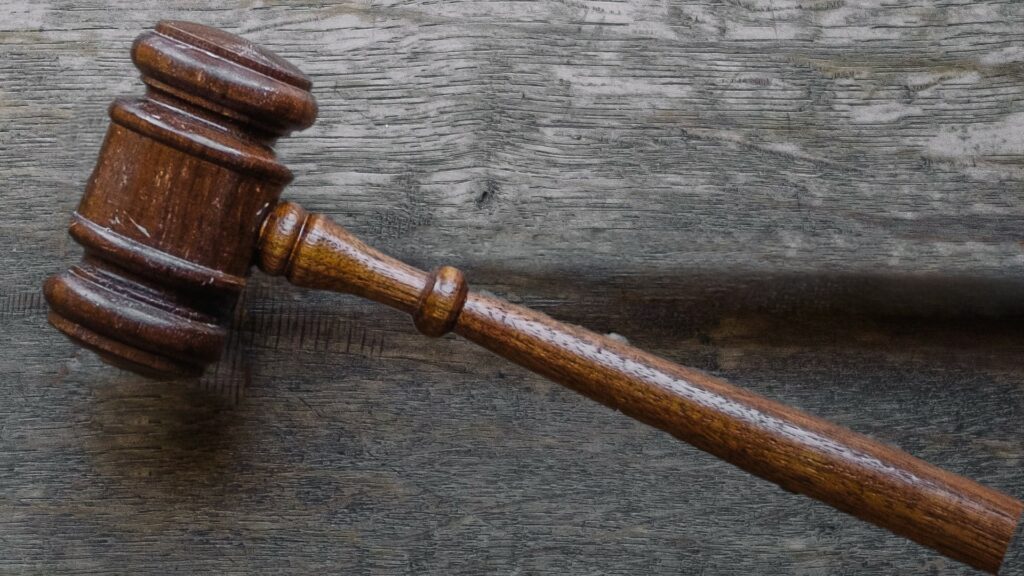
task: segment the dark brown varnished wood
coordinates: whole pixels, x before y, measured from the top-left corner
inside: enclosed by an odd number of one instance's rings
[[[698,370],[681,366],[609,338],[491,296],[470,292],[460,272],[446,266],[431,275],[397,261],[369,247],[322,215],[310,214],[295,204],[281,203],[267,219],[261,232],[259,264],[266,273],[285,276],[296,285],[356,294],[412,314],[420,331],[433,337],[443,334],[440,325],[518,364],[730,462],[785,489],[808,496],[932,548],[948,556],[992,573],[998,570],[1024,506],[1014,498],[938,468],[897,449],[737,387]],[[422,318],[441,318],[424,329]]]
[[[72,236],[87,249],[82,263],[46,283],[53,325],[116,364],[155,375],[195,374],[218,355],[225,337],[227,314],[243,286],[253,258],[266,273],[285,276],[296,285],[353,293],[409,313],[422,334],[437,337],[451,330],[509,359],[767,479],[917,541],[951,557],[990,572],[997,571],[1023,506],[1015,499],[929,465],[898,450],[738,388],[699,371],[674,364],[611,339],[485,295],[470,292],[461,272],[446,266],[429,274],[379,253],[327,219],[276,199],[292,175],[275,158],[270,146],[276,137],[311,123],[316,111],[308,80],[290,65],[235,36],[193,24],[166,22],[138,39],[132,54],[149,88],[145,99],[116,102],[111,110],[112,124],[97,165],[71,227]]]
[[[100,354],[105,360],[137,371],[168,376],[201,373],[204,366],[218,358],[226,338],[225,318],[245,284],[260,218],[293,176],[277,159],[270,145],[276,137],[312,124],[317,110],[308,78],[285,61],[234,35],[188,22],[162,22],[136,40],[131,55],[149,89],[143,99],[117,99],[110,108],[111,123],[96,166],[70,227],[70,235],[87,250],[82,263],[47,281],[44,291],[51,307],[50,322],[61,331]]]

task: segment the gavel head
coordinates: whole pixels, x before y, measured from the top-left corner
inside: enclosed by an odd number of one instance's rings
[[[218,358],[225,342],[227,321],[249,273],[261,221],[293,174],[276,159],[271,146],[277,137],[313,124],[317,111],[308,77],[276,55],[241,38],[213,28],[186,22],[165,21],[140,36],[133,45],[132,58],[148,88],[141,99],[117,99],[110,108],[111,123],[87,188],[69,227],[70,235],[85,249],[81,263],[45,281],[44,292],[51,309],[49,323],[111,364],[155,376],[196,375]]]

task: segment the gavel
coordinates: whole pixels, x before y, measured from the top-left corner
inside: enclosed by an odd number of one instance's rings
[[[154,377],[197,376],[222,353],[231,313],[253,266],[301,286],[355,294],[409,313],[417,330],[432,338],[453,332],[520,365],[791,491],[813,498],[991,574],[998,572],[1024,507],[1017,499],[936,467],[885,444],[735,386],[709,374],[671,362],[618,341],[469,288],[462,271],[446,265],[427,273],[376,251],[330,220],[278,197],[294,176],[271,149],[277,138],[312,125],[318,112],[308,76],[272,52],[228,32],[193,23],[165,20],[137,38],[130,52],[147,90],[140,99],[116,99],[109,111],[112,123],[68,232],[85,249],[81,262],[44,282],[51,325],[113,365]]]

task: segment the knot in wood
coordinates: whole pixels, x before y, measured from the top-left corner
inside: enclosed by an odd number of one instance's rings
[[[414,325],[422,334],[432,337],[440,337],[453,329],[465,302],[468,291],[468,286],[461,271],[451,266],[443,266],[430,273],[419,297],[416,310],[413,314]]]

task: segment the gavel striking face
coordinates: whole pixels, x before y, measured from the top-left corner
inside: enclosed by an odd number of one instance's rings
[[[112,364],[152,376],[196,375],[218,358],[226,338],[227,320],[253,264],[299,285],[357,294],[408,312],[421,333],[437,337],[451,331],[525,367],[790,490],[811,497],[993,574],[1003,559],[1024,505],[1014,498],[938,468],[891,447],[734,386],[714,376],[680,366],[617,341],[469,289],[461,272],[445,265],[428,274],[375,251],[326,218],[277,199],[292,175],[270,148],[277,137],[313,124],[317,110],[308,77],[279,57],[239,37],[211,28],[186,22],[162,22],[136,40],[131,54],[148,89],[141,99],[116,101],[109,110],[112,121],[94,171],[69,230],[85,250],[81,263],[45,282],[51,324]]]

